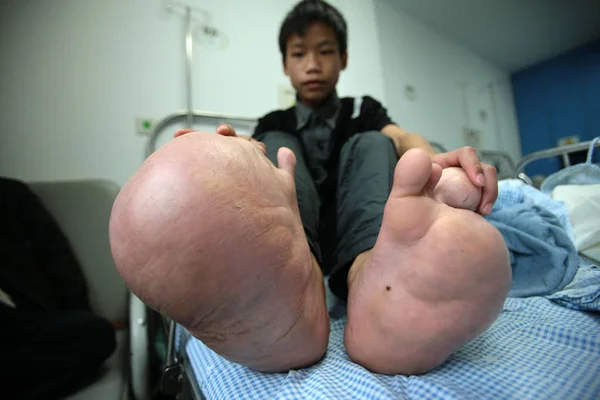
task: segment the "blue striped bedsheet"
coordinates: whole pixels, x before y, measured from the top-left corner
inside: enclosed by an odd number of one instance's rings
[[[457,351],[441,366],[423,376],[387,376],[372,373],[349,360],[343,345],[344,317],[332,322],[329,347],[323,360],[310,368],[278,374],[263,374],[225,360],[197,340],[192,338],[186,343],[186,349],[199,386],[207,399],[454,399],[600,399],[600,315],[568,309],[541,297],[522,299],[507,299],[501,315],[489,330]]]

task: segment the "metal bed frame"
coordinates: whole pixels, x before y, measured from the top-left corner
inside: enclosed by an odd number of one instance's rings
[[[168,126],[184,121],[186,122],[186,126],[191,127],[194,121],[201,120],[208,120],[217,124],[226,123],[234,125],[242,124],[250,128],[255,127],[258,121],[257,119],[233,114],[225,114],[200,110],[183,110],[169,115],[165,117],[157,123],[152,131],[146,144],[146,156],[148,157],[156,151],[156,147],[159,135]],[[507,153],[495,151],[483,151],[482,154],[494,157],[500,157],[508,160],[511,166],[515,164]],[[437,151],[441,153],[447,151],[446,147],[440,143],[434,141],[430,141],[431,146]]]
[[[503,160],[508,167],[508,171],[505,172],[504,169],[500,168],[498,170],[498,180],[505,179],[511,177],[513,172],[515,168],[515,164],[511,156],[507,153],[502,151],[490,150],[481,150],[478,152],[481,160],[492,163],[497,161],[502,162]]]
[[[197,110],[184,110],[168,115],[156,124],[150,135],[146,145],[146,156],[149,156],[155,152],[159,135],[164,129],[172,125],[185,121],[187,127],[192,127],[194,122],[195,121],[212,122],[216,125],[223,123],[228,123],[234,125],[242,124],[252,129],[257,123],[257,119],[230,114],[224,114],[207,111]]]
[[[568,155],[575,152],[584,151],[589,149],[593,141],[592,140],[579,143],[556,147],[535,152],[523,157],[516,166],[513,173],[513,178],[519,178],[524,175],[523,171],[526,165],[538,160],[553,157],[562,156],[565,167],[569,167],[571,164]],[[600,143],[596,143],[596,148],[600,147]]]

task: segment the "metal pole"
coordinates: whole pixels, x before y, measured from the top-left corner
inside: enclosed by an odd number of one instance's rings
[[[177,363],[177,359],[175,345],[175,336],[176,324],[174,320],[170,319],[168,326],[168,336],[169,340],[167,344],[166,362],[166,366],[171,366]]]
[[[186,8],[185,31],[186,29],[185,40],[186,72],[186,91],[187,119],[186,118],[187,128],[192,128],[193,122],[192,88],[192,78],[193,56],[192,14],[191,8],[188,5]]]

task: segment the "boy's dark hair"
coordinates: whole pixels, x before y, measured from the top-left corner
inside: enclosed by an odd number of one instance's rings
[[[315,23],[321,22],[329,26],[334,30],[338,43],[340,55],[345,53],[347,49],[347,25],[345,19],[338,10],[329,4],[322,0],[303,0],[297,4],[287,15],[281,27],[279,37],[279,46],[284,62],[286,58],[287,42],[290,36],[296,34],[303,36],[308,28]]]

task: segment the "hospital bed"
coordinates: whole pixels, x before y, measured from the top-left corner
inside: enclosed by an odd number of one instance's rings
[[[328,350],[323,360],[310,368],[278,374],[263,374],[225,360],[192,336],[182,327],[164,317],[160,317],[167,335],[167,353],[161,385],[164,394],[177,394],[179,399],[291,399],[311,398],[320,399],[340,398],[365,399],[479,399],[488,398],[527,399],[600,399],[600,314],[570,309],[543,297],[507,298],[502,314],[489,330],[457,351],[441,366],[422,376],[388,376],[371,373],[350,361],[343,347],[343,331],[345,324],[345,306],[327,291],[327,304],[331,319],[331,332]],[[507,153],[483,150],[482,159],[496,159],[508,165],[509,169],[503,172],[503,177],[514,178],[527,182],[529,178],[523,173],[524,167],[531,162],[548,157],[560,156],[587,148],[591,143],[587,143],[550,149],[529,155],[515,164]],[[244,133],[251,133],[254,122],[250,119],[194,111],[193,119],[214,127],[217,123],[224,122],[246,126]],[[151,154],[157,148],[159,129],[191,116],[184,111],[166,118],[167,123],[157,126],[148,143],[147,153]],[[600,278],[592,292],[593,300],[600,304]],[[582,258],[580,263],[597,269]],[[441,144],[436,147],[445,150]]]

